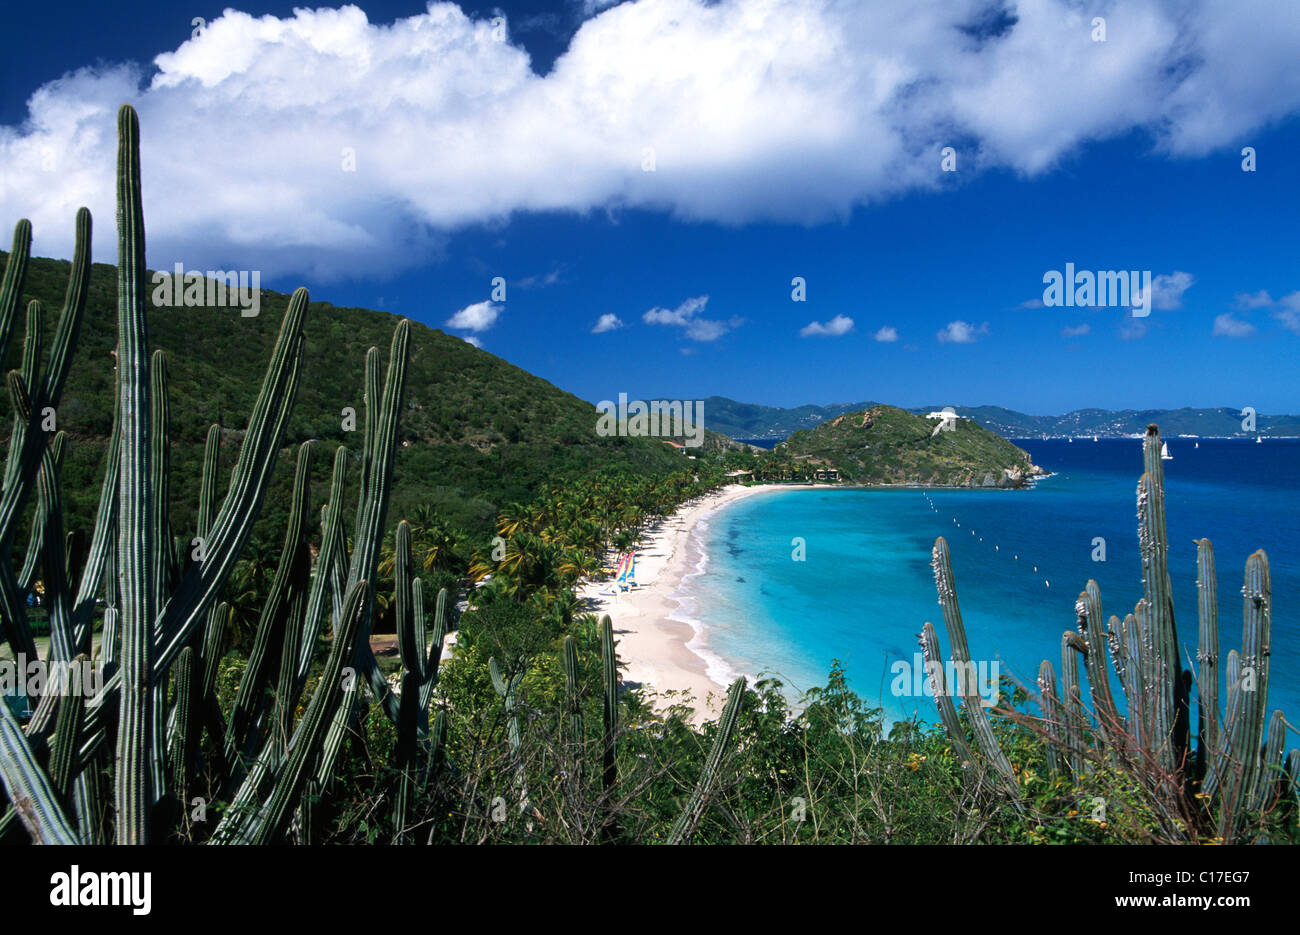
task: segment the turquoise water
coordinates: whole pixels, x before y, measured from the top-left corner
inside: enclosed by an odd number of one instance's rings
[[[773,674],[797,692],[824,683],[832,659],[842,660],[855,690],[897,718],[915,715],[934,720],[933,700],[895,692],[896,662],[913,663],[923,621],[935,624],[946,658],[948,647],[929,562],[935,536],[947,537],[973,659],[999,663],[1000,671],[1032,686],[1044,657],[1060,672],[1060,634],[1075,625],[1074,600],[1090,577],[1100,584],[1104,615],[1125,615],[1141,595],[1135,488],[1141,469],[1141,443],[1136,440],[1018,442],[1053,474],[1029,490],[824,489],[763,492],[715,512],[696,533],[707,554],[698,572],[682,582],[680,615],[700,625],[715,676]],[[1243,572],[1247,556],[1258,547],[1269,553],[1274,601],[1270,705],[1300,720],[1300,441],[1271,439],[1260,445],[1237,441],[1171,439],[1166,471],[1166,502],[1177,629],[1186,654],[1196,655],[1196,537],[1209,536],[1217,558],[1221,652],[1240,647]],[[1105,540],[1105,561],[1093,561],[1098,536]],[[805,561],[795,561],[796,537],[804,542]]]

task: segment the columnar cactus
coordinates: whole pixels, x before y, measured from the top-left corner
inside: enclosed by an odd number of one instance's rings
[[[602,748],[603,782],[606,794],[611,796],[617,783],[616,742],[618,727],[618,689],[617,660],[611,618],[607,615],[601,619],[600,626],[602,654],[603,720],[604,731]]]
[[[943,722],[948,731],[958,760],[964,767],[973,765],[978,762],[972,754],[964,734],[953,699],[953,691],[947,684],[937,636],[933,625],[927,621],[923,626],[920,642],[927,670],[931,692],[935,698]]]
[[[977,670],[970,655],[957,597],[948,544],[941,536],[936,541],[932,554],[932,565],[937,592],[952,650],[952,658],[956,672],[966,675],[953,690],[960,691],[966,713],[985,763],[991,766],[1004,789],[1013,790],[1017,788],[1015,777],[1010,764],[994,736],[987,712],[981,702],[973,673]]]
[[[490,678],[496,692],[503,699],[507,728],[507,738],[513,762],[520,814],[528,813],[530,806],[525,766],[523,760],[523,742],[518,709],[518,689],[523,678],[522,670],[507,677],[502,673],[494,658],[489,658]]]
[[[149,841],[151,812],[156,798],[150,780],[153,745],[153,660],[156,652],[155,621],[158,604],[153,557],[159,551],[154,515],[151,432],[152,422],[150,363],[146,310],[147,290],[138,121],[132,108],[123,108],[119,114],[118,203],[118,397],[121,410],[118,524],[118,576],[121,594],[121,683],[118,712],[115,795],[117,843],[142,844]]]
[[[1038,678],[1044,730],[1047,740],[1046,750],[1049,766],[1053,773],[1059,774],[1064,772],[1066,763],[1060,749],[1065,746],[1059,729],[1064,723],[1054,670],[1048,660],[1043,660]],[[948,719],[945,715],[944,722],[951,736],[959,736],[961,732],[959,727],[955,728],[948,725]],[[951,708],[951,699],[947,703]]]
[[[569,723],[571,740],[581,740],[583,733],[583,724],[579,683],[579,671],[576,644],[572,636],[565,636],[563,643],[563,656],[566,685],[566,701],[568,705],[570,721]]]
[[[305,787],[310,780],[329,726],[337,712],[356,691],[355,681],[344,670],[366,614],[365,605],[370,593],[367,581],[361,580],[352,585],[345,603],[344,615],[318,687],[287,749],[285,763],[279,772],[270,797],[255,817],[241,828],[241,840],[256,844],[272,843],[277,840],[291,818]]]
[[[1085,771],[1084,734],[1087,725],[1083,707],[1080,686],[1077,654],[1086,655],[1087,646],[1078,634],[1072,631],[1064,631],[1061,642],[1062,668],[1060,709],[1062,744],[1065,754],[1065,761],[1072,775],[1080,775]]]
[[[1153,753],[1167,774],[1174,774],[1183,770],[1186,745],[1175,729],[1180,707],[1185,708],[1187,699],[1180,694],[1181,672],[1168,565],[1168,545],[1165,520],[1163,474],[1158,431],[1151,425],[1144,440],[1145,472],[1138,484],[1139,541],[1148,623],[1143,628],[1144,646],[1149,644],[1152,651],[1146,655],[1150,669],[1146,680],[1146,689],[1153,701],[1152,724]]]
[[[1247,812],[1263,810],[1283,795],[1293,795],[1300,750],[1283,755],[1285,720],[1280,711],[1268,716],[1267,699],[1271,629],[1271,590],[1267,557],[1261,549],[1247,559],[1243,591],[1243,639],[1241,651],[1230,651],[1224,668],[1227,697],[1225,713],[1220,714],[1219,638],[1214,553],[1209,539],[1198,540],[1197,744],[1193,752],[1190,738],[1192,673],[1181,669],[1170,585],[1160,436],[1155,426],[1149,426],[1144,443],[1145,472],[1138,485],[1139,538],[1143,575],[1143,595],[1123,621],[1111,616],[1104,638],[1108,652],[1102,652],[1101,597],[1096,582],[1090,580],[1076,603],[1079,632],[1067,631],[1062,640],[1063,687],[1059,697],[1052,665],[1044,660],[1039,679],[1049,764],[1055,772],[1076,772],[1106,758],[1145,769],[1151,763],[1158,767],[1157,789],[1165,787],[1175,811],[1193,809],[1197,796],[1217,806],[1216,834],[1226,841],[1237,835]],[[946,543],[941,537],[934,546],[936,580],[957,662],[969,659],[952,584]],[[1000,773],[1005,759],[975,705],[966,704],[982,758]],[[940,716],[955,745],[966,743],[966,732],[951,710],[951,700],[939,697]],[[1092,720],[1082,705],[1075,652],[1086,659]],[[1110,691],[1107,655],[1123,689],[1128,713],[1122,715]],[[926,623],[926,658],[937,658],[932,629]]]
[[[1218,665],[1219,655],[1219,642],[1217,600],[1217,578],[1212,544],[1208,538],[1197,539],[1198,595],[1198,691],[1199,695],[1198,770],[1203,774],[1207,768],[1206,751],[1217,749],[1220,726],[1218,717],[1220,677]]]
[[[399,772],[394,819],[397,841],[405,840],[405,829],[415,795],[424,787],[428,754],[421,755],[421,743],[427,743],[429,728],[429,706],[437,679],[441,653],[448,626],[448,595],[446,589],[440,589],[437,600],[432,644],[426,647],[425,613],[422,581],[413,574],[409,524],[403,521],[398,524],[395,542],[395,590],[394,601],[399,651],[403,665],[397,732],[396,765]]]
[[[8,373],[8,386],[15,413],[0,495],[0,555],[10,555],[20,513],[40,472],[42,493],[32,537],[40,537],[48,571],[50,548],[62,553],[62,535],[49,549],[47,544],[61,524],[57,482],[57,456],[63,441],[48,445],[41,426],[46,408],[58,407],[84,311],[89,272],[90,214],[83,208],[77,214],[75,253],[64,308],[44,374],[39,374],[41,306],[32,302],[28,310],[22,369]],[[78,839],[60,796],[40,767],[29,740],[6,704],[0,704],[0,770],[13,810],[33,840],[46,843],[72,843]],[[0,287],[0,354],[8,355],[30,255],[31,225],[25,220],[18,223]],[[32,659],[40,658],[26,616],[25,599],[31,581],[20,582],[7,559],[0,562],[0,614],[4,635],[14,653]],[[67,662],[89,637],[89,613],[81,600],[72,608],[66,593],[52,594],[51,661]],[[36,713],[26,732],[41,743],[49,727],[55,699],[50,693],[36,700]],[[78,803],[83,800],[81,781],[76,782]],[[90,568],[97,554],[92,550]],[[71,763],[85,762],[74,756]]]
[[[717,725],[717,732],[697,784],[672,829],[666,843],[673,845],[687,844],[694,834],[720,773],[722,764],[730,749],[747,685],[744,677],[740,677],[730,687],[726,704]]]

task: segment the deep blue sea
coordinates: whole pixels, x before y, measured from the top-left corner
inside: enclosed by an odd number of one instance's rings
[[[897,661],[913,662],[923,621],[935,624],[946,659],[949,649],[929,562],[934,539],[942,534],[950,542],[958,594],[973,658],[999,662],[1002,671],[1034,687],[1039,663],[1047,657],[1059,674],[1061,631],[1075,627],[1074,601],[1090,577],[1099,583],[1105,617],[1130,613],[1141,594],[1135,489],[1143,467],[1141,440],[1018,441],[1051,475],[1027,490],[818,489],[763,492],[714,512],[695,532],[706,553],[697,571],[682,582],[680,615],[701,625],[703,646],[717,674],[775,675],[797,692],[824,683],[833,658],[843,661],[856,692],[884,707],[891,720],[913,715],[934,721],[933,699],[892,692]],[[1242,577],[1247,557],[1259,547],[1270,557],[1273,603],[1270,708],[1283,708],[1293,722],[1300,720],[1300,441],[1272,439],[1256,444],[1239,440],[1169,439],[1172,460],[1164,462],[1176,623],[1186,653],[1194,659],[1197,636],[1196,538],[1210,537],[1217,559],[1221,652],[1241,646]],[[1105,539],[1105,561],[1094,561],[1096,538]],[[805,561],[795,561],[796,539],[804,540]]]

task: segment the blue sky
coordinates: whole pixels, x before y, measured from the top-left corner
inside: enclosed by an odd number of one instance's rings
[[[1098,3],[1108,22],[1105,44],[1092,39],[1092,13],[1066,1],[916,3],[906,17],[891,5],[783,0],[641,0],[633,4],[363,5],[364,12],[293,14],[288,4],[239,5],[248,16],[151,4],[5,10],[4,21],[20,37],[0,76],[0,217],[33,217],[37,254],[66,255],[74,206],[88,202],[96,215],[95,259],[112,263],[112,107],[128,99],[141,111],[151,267],[260,268],[263,285],[287,291],[301,282],[320,300],[386,309],[475,340],[488,350],[585,398],[722,395],[776,406],[875,399],[905,405],[1000,405],[1041,414],[1085,407],[1252,406],[1262,412],[1299,411],[1300,280],[1294,219],[1300,194],[1300,6]],[[1043,274],[1072,263],[1085,270],[1148,269],[1158,278],[1151,316],[1136,320],[1126,308],[1042,308]],[[942,145],[955,147],[956,172],[941,172]],[[207,13],[208,31],[192,38],[189,18]],[[495,276],[506,279],[506,302],[490,302]],[[1241,149],[1255,148],[1257,171],[1243,173]],[[793,278],[806,281],[806,302],[791,301]],[[343,149],[352,149],[355,171],[340,168]]]

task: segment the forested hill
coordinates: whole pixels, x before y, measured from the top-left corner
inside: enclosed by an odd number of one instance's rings
[[[809,430],[800,430],[775,448],[775,457],[807,460],[839,470],[846,480],[867,483],[1013,487],[1022,485],[1027,478],[1038,472],[1027,452],[969,420],[955,419],[946,430],[939,429],[939,422],[890,406],[878,405],[868,410],[844,414]]]
[[[539,486],[604,468],[659,474],[681,466],[683,456],[654,438],[597,437],[594,406],[456,337],[413,322],[410,364],[397,465],[394,516],[400,516],[419,503],[435,507],[445,520],[459,528],[485,530],[502,503],[528,500]],[[151,347],[166,351],[169,369],[173,515],[178,533],[190,527],[201,470],[203,439],[211,422],[223,424],[223,466],[233,466],[289,296],[264,290],[258,317],[242,317],[238,308],[151,308],[149,320]],[[365,350],[376,345],[386,366],[396,317],[382,312],[311,302],[305,328],[304,375],[285,442],[286,453],[262,514],[273,522],[283,510],[292,476],[292,447],[307,439],[322,439],[315,461],[318,500],[327,493],[327,471],[337,442],[359,452],[364,424],[363,379]],[[70,443],[62,476],[73,527],[85,528],[93,517],[102,471],[102,455],[112,423],[117,270],[112,265],[93,265],[86,319],[57,421]],[[32,258],[23,301],[38,299],[46,306],[44,346],[47,352],[63,303],[69,266],[66,261]],[[7,367],[20,364],[25,316],[19,316]],[[356,431],[344,431],[344,407],[356,409]]]

